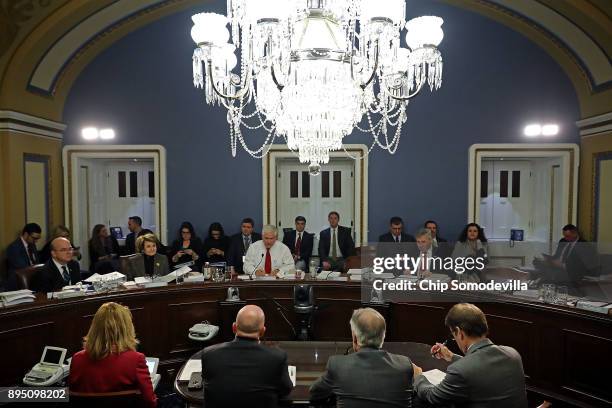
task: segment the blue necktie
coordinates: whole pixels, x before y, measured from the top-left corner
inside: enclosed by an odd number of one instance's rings
[[[62,271],[63,278],[66,284],[66,285],[70,284],[70,275],[69,273],[66,265],[63,265],[62,268],[63,273]]]

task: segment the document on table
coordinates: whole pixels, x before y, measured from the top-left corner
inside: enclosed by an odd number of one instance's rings
[[[422,373],[432,385],[437,385],[442,382],[445,377],[446,373],[442,371],[437,369],[431,369],[433,370],[426,371]]]
[[[189,359],[185,365],[178,380],[179,381],[189,381],[192,373],[197,372],[202,372],[202,363],[201,359]]]

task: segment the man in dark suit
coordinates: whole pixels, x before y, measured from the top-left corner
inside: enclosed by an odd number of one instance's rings
[[[41,227],[35,223],[29,223],[24,226],[21,236],[8,246],[6,251],[7,275],[4,285],[6,291],[16,290],[17,286],[16,271],[39,263],[39,255],[36,247],[36,243],[41,237]]]
[[[295,229],[284,234],[283,242],[290,250],[294,259],[296,269],[306,271],[308,267],[313,248],[314,234],[311,234],[305,231],[306,219],[302,216],[297,216],[295,219]]]
[[[575,286],[584,276],[591,275],[598,275],[600,272],[600,264],[598,255],[594,245],[580,238],[578,230],[576,226],[572,224],[568,224],[563,227],[563,237],[559,242],[554,255],[543,260],[539,259],[534,260],[534,265],[537,270],[534,274],[537,283],[550,283],[565,284]]]
[[[258,233],[253,231],[254,227],[254,222],[252,218],[244,218],[241,223],[241,232],[232,236],[228,250],[227,262],[228,266],[233,266],[236,273],[243,274],[243,267],[244,257],[250,245],[262,239],[261,235]]]
[[[351,229],[339,225],[339,215],[337,211],[333,211],[328,214],[328,219],[330,227],[320,232],[319,241],[318,253],[321,260],[321,265],[324,270],[335,270],[342,271],[344,268],[344,260],[348,257],[353,255],[355,250],[355,245],[351,233]]]
[[[494,345],[487,337],[488,327],[484,313],[477,307],[471,304],[464,303],[454,305],[447,314],[445,322],[459,348],[464,353],[464,357],[454,354],[445,346],[439,343],[432,346],[431,353],[438,359],[442,358],[451,363],[448,367],[445,377],[439,385],[432,385],[423,375],[420,367],[414,365],[414,388],[419,399],[434,406],[446,406],[453,403],[456,408],[479,408],[484,407],[507,408],[527,408],[527,402],[524,373],[521,357],[517,351],[511,347]]]
[[[125,246],[124,255],[130,255],[136,253],[136,247],[135,243],[137,238],[143,234],[142,221],[141,217],[137,216],[133,216],[128,218],[128,228],[130,232],[126,237],[125,242]]]
[[[78,262],[73,260],[73,249],[69,240],[62,237],[58,237],[51,242],[51,259],[48,260],[43,269],[36,273],[32,278],[31,289],[36,292],[41,292],[45,293],[59,291],[65,286],[75,284],[80,281],[80,267]]]
[[[402,218],[395,216],[390,219],[389,228],[389,232],[384,234],[379,237],[379,242],[384,243],[390,243],[415,242],[415,238],[411,235],[404,232],[404,226]]]
[[[422,228],[416,232],[416,245],[411,255],[414,258],[420,258],[418,269],[413,273],[420,278],[427,278],[431,277],[432,273],[437,272],[444,273],[444,262],[443,257],[440,256],[441,249],[433,245],[430,229]]]
[[[289,394],[293,387],[288,371],[287,354],[280,349],[261,345],[259,340],[265,333],[265,317],[262,309],[254,305],[247,305],[239,311],[232,328],[236,336],[233,341],[207,347],[202,354],[203,379],[205,407],[212,408],[277,407],[279,399]]]
[[[335,395],[338,406],[349,408],[410,407],[411,401],[413,374],[413,365],[408,357],[389,353],[381,349],[384,341],[386,326],[383,316],[375,310],[370,308],[355,310],[350,321],[354,353],[344,356],[331,356],[328,360],[326,371],[310,388],[311,400],[318,401],[327,399]]]
[[[443,258],[451,255],[453,251],[452,245],[445,239],[439,236],[439,228],[437,222],[434,220],[428,220],[424,223],[423,227],[429,230],[431,234],[433,247],[437,248],[438,255]]]

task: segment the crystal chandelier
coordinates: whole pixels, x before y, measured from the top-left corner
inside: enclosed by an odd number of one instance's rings
[[[310,164],[311,172],[316,175],[321,165],[329,161],[329,152],[343,149],[342,140],[355,129],[373,136],[368,153],[377,145],[393,154],[397,149],[409,99],[416,95],[427,82],[432,91],[441,87],[442,57],[437,47],[443,38],[442,18],[427,15],[405,22],[405,0],[227,0],[227,16],[214,13],[194,14],[191,35],[197,46],[193,55],[194,86],[204,89],[207,103],[223,105],[228,111],[227,118],[230,128],[230,144],[233,157],[239,144],[254,157],[261,158],[267,153],[276,137],[282,138],[291,150],[297,152],[300,162]],[[262,146],[252,148],[247,144],[241,129],[265,129],[267,136]],[[406,28],[406,49],[400,45],[400,33]],[[240,59],[235,53],[238,46]]]

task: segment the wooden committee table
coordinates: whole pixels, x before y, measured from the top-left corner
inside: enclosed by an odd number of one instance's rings
[[[147,355],[160,358],[159,371],[164,382],[172,384],[179,369],[190,356],[202,349],[203,345],[188,338],[188,328],[206,319],[221,328],[214,342],[232,340],[231,324],[238,310],[244,303],[225,302],[228,286],[238,287],[243,301],[261,306],[266,314],[266,341],[294,341],[291,329],[279,314],[271,297],[288,310],[287,317],[295,324],[297,319],[293,309],[293,289],[296,281],[249,281],[241,282],[170,285],[158,288],[126,290],[63,300],[48,300],[42,295],[33,303],[0,309],[0,347],[3,351],[0,373],[0,386],[18,385],[27,371],[38,361],[45,345],[65,347],[70,356],[82,348],[82,338],[86,334],[94,314],[102,303],[112,301],[127,305],[132,312],[137,335],[140,341],[139,350]],[[491,300],[467,297],[463,300],[477,304],[486,314],[490,329],[490,338],[496,343],[515,347],[522,356],[529,392],[541,399],[545,397],[579,406],[606,406],[612,403],[612,388],[607,374],[612,367],[612,319],[608,316],[564,306],[552,305],[510,297]],[[409,342],[429,344],[446,339],[449,334],[443,323],[445,315],[454,302],[440,293],[431,293],[429,300],[407,300],[376,306],[387,320],[386,342]],[[315,317],[313,338],[318,341],[345,342],[351,340],[349,322],[352,311],[362,306],[360,282],[305,281],[313,285],[316,303],[326,305]]]

